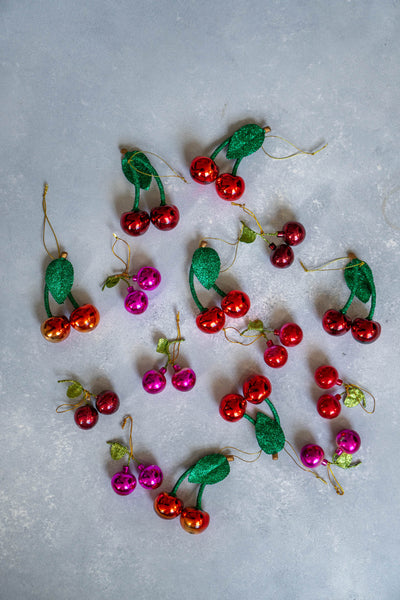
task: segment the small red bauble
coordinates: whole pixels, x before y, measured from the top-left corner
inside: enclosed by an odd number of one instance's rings
[[[245,413],[247,402],[241,395],[231,393],[224,396],[221,400],[219,410],[220,414],[226,421],[233,422],[237,421],[241,419]]]
[[[180,516],[180,523],[184,530],[192,534],[197,534],[201,533],[208,527],[210,519],[209,515],[206,511],[202,510],[192,507],[184,508]]]
[[[76,409],[74,414],[74,418],[75,422],[81,429],[86,430],[90,429],[95,426],[98,420],[98,413],[96,409],[90,404],[86,404]]]
[[[262,375],[253,375],[246,379],[243,385],[243,393],[245,400],[250,402],[254,404],[258,404],[264,401],[270,395],[271,391],[271,384],[268,378]]]
[[[293,347],[297,345],[302,341],[303,337],[303,333],[301,328],[295,323],[286,323],[279,330],[275,330],[274,334],[278,336],[282,344],[287,347]]]
[[[126,234],[133,236],[140,236],[146,232],[150,224],[150,218],[149,214],[145,211],[141,210],[136,210],[123,213],[120,219],[120,223],[121,227]]]
[[[218,307],[212,307],[199,314],[196,319],[196,323],[199,329],[206,333],[210,334],[219,332],[223,327],[225,323],[225,315],[223,311]]]
[[[288,354],[286,349],[282,346],[278,345],[274,345],[272,341],[267,342],[267,348],[264,353],[264,360],[267,365],[273,368],[279,368],[285,365],[288,358]]]
[[[229,201],[233,201],[239,199],[245,191],[245,182],[240,176],[236,176],[228,173],[225,173],[218,176],[216,180],[216,190],[218,195],[224,200]]]
[[[171,230],[175,228],[179,221],[180,216],[178,208],[174,205],[165,205],[161,206],[155,207],[151,210],[150,217],[151,221],[156,228],[163,231],[167,231]]]
[[[349,331],[351,327],[351,321],[349,317],[341,312],[334,309],[329,309],[331,310],[326,311],[322,319],[322,324],[325,331],[331,335],[335,336],[339,336],[343,335]]]
[[[294,257],[294,253],[292,249],[289,245],[285,244],[281,244],[278,246],[272,243],[268,246],[273,250],[270,256],[270,261],[272,264],[274,266],[281,269],[289,267],[293,263]]]
[[[329,389],[336,385],[342,385],[343,381],[339,378],[337,370],[333,366],[327,365],[322,365],[316,369],[314,376],[316,382],[319,387],[323,389]]]
[[[304,226],[300,222],[291,221],[284,224],[282,231],[278,232],[277,236],[282,237],[285,243],[291,246],[299,245],[304,239],[306,234]]]
[[[371,343],[375,341],[379,338],[381,331],[381,327],[379,323],[375,321],[361,318],[357,318],[352,322],[351,327],[353,338],[357,341],[361,343]]]
[[[54,316],[56,317],[51,317],[42,323],[41,328],[41,332],[45,339],[53,343],[57,343],[62,341],[68,337],[70,332],[70,324],[67,318],[63,316]]]
[[[320,396],[317,404],[317,408],[318,412],[323,418],[330,419],[336,418],[340,414],[341,410],[341,405],[340,401],[341,397],[339,394],[334,395],[330,394],[324,394]]]
[[[210,158],[205,156],[200,156],[193,159],[190,168],[190,172],[191,176],[196,182],[204,185],[209,184],[214,182],[218,176],[219,172],[219,169],[215,162]]]
[[[96,328],[100,320],[100,316],[98,310],[93,305],[89,304],[85,304],[75,309],[71,314],[70,319],[70,323],[72,327],[76,330],[80,332],[85,332],[90,331]]]
[[[172,495],[162,492],[155,498],[154,505],[155,511],[160,517],[168,520],[173,519],[179,516],[183,509],[183,502],[178,498]]]
[[[237,290],[231,290],[223,299],[221,303],[221,307],[224,313],[228,316],[234,318],[238,318],[242,317],[247,314],[250,307],[250,300],[247,294],[241,291]]]
[[[119,399],[117,394],[112,391],[102,391],[96,398],[96,407],[99,413],[106,415],[114,414],[118,409],[120,404]]]

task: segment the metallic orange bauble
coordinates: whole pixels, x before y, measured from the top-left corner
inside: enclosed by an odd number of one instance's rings
[[[178,517],[182,513],[183,507],[183,502],[178,498],[162,491],[156,498],[154,502],[154,508],[156,513],[162,518],[169,520]]]
[[[184,530],[192,534],[197,534],[202,532],[208,527],[210,519],[209,514],[205,511],[192,507],[188,507],[182,510],[180,518],[180,523]]]
[[[83,332],[90,331],[97,327],[100,320],[100,316],[98,310],[92,304],[86,304],[79,307],[72,312],[70,318],[70,323],[72,327],[78,331]]]
[[[67,318],[63,316],[57,316],[55,317],[51,317],[42,323],[41,328],[41,332],[44,337],[49,341],[53,343],[57,343],[62,341],[68,337],[70,332],[70,324]]]

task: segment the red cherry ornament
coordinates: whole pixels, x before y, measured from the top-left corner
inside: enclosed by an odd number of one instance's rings
[[[270,261],[272,264],[274,266],[281,269],[289,267],[293,263],[294,257],[294,253],[292,249],[289,245],[285,244],[281,244],[277,246],[273,243],[268,245],[272,252],[270,256]]]
[[[273,368],[280,368],[286,364],[288,357],[287,349],[282,346],[273,344],[273,343],[270,339],[267,343],[267,348],[264,353],[264,360],[267,365]]]
[[[223,327],[225,323],[225,315],[223,311],[218,307],[212,307],[204,311],[199,314],[196,319],[196,323],[199,329],[206,333],[211,334],[219,332]]]
[[[216,189],[218,196],[224,200],[229,201],[233,201],[239,199],[245,191],[245,182],[240,176],[234,175],[227,173],[225,173],[218,176],[216,180]]]
[[[235,422],[241,419],[245,413],[246,408],[247,404],[246,400],[241,396],[237,394],[228,394],[223,397],[220,403],[219,412],[223,419],[230,422]]]
[[[379,323],[375,321],[361,318],[357,318],[352,321],[351,328],[353,338],[360,343],[371,343],[377,340],[381,333],[381,327]]]
[[[96,409],[90,404],[86,404],[77,408],[74,414],[74,418],[75,422],[81,429],[86,430],[90,429],[95,426],[98,420],[98,413]]]
[[[162,206],[155,207],[151,210],[150,217],[151,221],[156,228],[163,231],[167,231],[171,230],[175,228],[179,221],[180,216],[178,208],[174,205],[160,205]]]
[[[100,316],[97,308],[90,304],[85,304],[75,309],[71,314],[70,319],[70,323],[72,327],[76,330],[80,332],[85,332],[90,331],[96,328],[100,320]]]
[[[221,307],[224,313],[228,316],[234,318],[238,318],[242,317],[247,314],[250,307],[250,300],[247,294],[241,291],[237,290],[232,290],[226,294],[221,303]]]
[[[114,413],[118,410],[120,403],[118,396],[115,392],[107,390],[100,393],[96,398],[96,408],[98,412],[105,415],[109,415]]]
[[[193,507],[184,508],[180,516],[180,523],[183,529],[189,533],[193,534],[197,534],[201,533],[208,527],[210,519],[209,515],[206,511]]]
[[[300,244],[304,239],[306,234],[304,226],[300,222],[291,221],[284,224],[282,231],[277,232],[277,237],[283,238],[284,242],[290,246],[294,246]]]
[[[182,513],[183,507],[183,502],[178,498],[170,494],[163,492],[156,497],[154,503],[154,507],[155,511],[160,517],[168,520],[173,519],[177,517]]]
[[[150,216],[146,211],[138,210],[131,211],[123,213],[121,217],[120,222],[121,227],[126,234],[137,237],[145,233],[149,227],[150,223]]]
[[[322,365],[315,370],[314,378],[318,386],[323,389],[329,389],[337,385],[342,385],[343,381],[339,377],[338,372],[333,366],[327,365]]]
[[[302,330],[298,324],[294,323],[285,323],[279,330],[275,330],[274,334],[278,336],[282,344],[287,347],[293,347],[297,345],[301,342],[303,338],[303,334]]]
[[[349,317],[341,312],[337,310],[333,309],[328,309],[323,316],[322,320],[322,324],[325,331],[331,335],[335,336],[339,336],[343,335],[349,331],[351,327],[351,321]]]
[[[328,419],[332,419],[337,417],[341,411],[341,405],[340,401],[341,397],[339,394],[334,395],[330,394],[322,394],[317,403],[317,410],[321,417]]]
[[[215,162],[211,158],[204,156],[200,156],[193,159],[190,168],[190,173],[192,178],[198,183],[204,185],[209,184],[214,182],[218,176],[219,172],[219,169]]]
[[[254,404],[259,404],[269,397],[271,390],[271,384],[268,378],[262,375],[252,375],[246,379],[243,385],[243,393],[245,400]]]

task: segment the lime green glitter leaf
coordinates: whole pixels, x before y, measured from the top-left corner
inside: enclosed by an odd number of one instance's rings
[[[219,454],[211,454],[200,459],[193,467],[190,472],[188,479],[189,483],[204,484],[214,484],[219,482],[226,478],[230,472],[230,467],[226,456]]]
[[[250,243],[254,242],[257,236],[257,234],[243,223],[242,224],[243,226],[241,235],[239,239],[239,242]]]
[[[337,454],[334,454],[332,461],[334,464],[344,469],[348,468],[351,466],[357,466],[355,465],[351,465],[351,464],[353,456],[354,455],[344,452],[338,456]]]
[[[255,432],[257,440],[261,449],[267,454],[275,454],[284,448],[285,438],[283,430],[278,422],[263,413],[259,412],[256,417]]]
[[[83,390],[83,389],[82,385],[77,382],[73,382],[68,386],[66,394],[68,398],[72,399],[78,397],[82,394]]]
[[[361,389],[355,386],[346,386],[346,395],[344,399],[344,405],[348,407],[352,407],[356,406],[361,403],[365,408],[366,404],[365,395]]]
[[[107,443],[111,444],[110,449],[111,458],[114,460],[119,460],[125,456],[125,454],[129,454],[129,449],[121,444],[117,442],[109,442]]]
[[[148,190],[150,186],[154,170],[148,158],[141,152],[136,151],[132,151],[125,154],[122,159],[122,169],[125,175],[130,182],[144,190]]]
[[[65,300],[70,292],[74,281],[74,270],[72,264],[66,259],[61,257],[54,260],[48,265],[45,276],[45,281],[50,292],[54,299],[58,304],[62,304]]]
[[[207,247],[201,247],[194,252],[192,260],[192,268],[195,275],[199,281],[206,289],[210,289],[214,284],[219,275],[221,265],[219,255],[214,249]]]
[[[373,277],[372,271],[366,263],[357,258],[355,258],[347,264],[344,272],[344,276],[346,283],[350,290],[353,291],[354,286],[356,286],[355,293],[356,297],[362,302],[365,303],[369,300],[374,288]],[[360,265],[356,267],[352,265]],[[363,262],[363,265],[359,264]]]
[[[254,321],[251,321],[248,323],[247,330],[264,331],[264,326],[262,321],[258,319]]]
[[[110,288],[112,288],[116,286],[119,282],[121,278],[117,276],[108,276],[102,287],[102,289],[103,291],[105,287]]]
[[[169,344],[170,346],[168,339],[164,338],[160,338],[158,341],[156,351],[159,353],[165,354],[169,354]]]
[[[241,159],[255,152],[261,147],[264,142],[265,136],[265,130],[256,124],[249,124],[242,127],[233,134],[230,140],[226,155],[228,159]]]

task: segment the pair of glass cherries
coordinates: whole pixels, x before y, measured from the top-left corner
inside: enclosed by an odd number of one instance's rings
[[[161,274],[156,268],[147,266],[141,268],[136,275],[131,275],[132,282],[134,282],[140,287],[139,291],[132,286],[127,287],[127,294],[124,301],[125,309],[130,313],[136,315],[144,313],[148,306],[148,297],[146,292],[155,290],[161,284]]]

